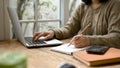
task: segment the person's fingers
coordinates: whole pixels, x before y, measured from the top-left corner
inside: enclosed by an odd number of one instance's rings
[[[36,38],[40,33],[36,32],[38,33],[34,33],[33,38],[33,42]]]
[[[82,35],[78,35],[74,37],[72,43],[76,48],[84,47],[85,37]]]
[[[69,43],[74,45],[73,41],[74,42],[75,41],[75,37],[73,37],[70,41]]]
[[[70,43],[76,47],[77,48],[83,47],[86,46],[86,37],[83,35],[82,34],[74,36],[70,42]]]
[[[77,39],[77,40],[73,42],[75,47],[77,48],[80,47],[81,43],[80,39],[81,41],[81,38]]]
[[[46,37],[44,35],[46,34],[43,32],[39,34],[38,34],[35,39],[36,40],[37,40],[42,36]]]
[[[39,37],[43,36],[44,34],[44,32],[39,32],[41,33],[36,33],[33,38],[33,41],[35,41],[39,39]]]
[[[52,38],[51,35],[46,35],[45,38],[45,40],[51,39]]]
[[[75,43],[75,47],[78,48],[84,47],[90,45],[90,42],[88,38],[84,36],[81,36],[81,37],[78,42]]]
[[[33,38],[35,38],[39,33],[38,32],[33,34]]]
[[[71,39],[74,41],[75,41],[80,38],[77,36],[75,36]]]
[[[72,45],[75,45],[77,41],[79,38],[79,36],[77,35],[73,37],[70,42]]]

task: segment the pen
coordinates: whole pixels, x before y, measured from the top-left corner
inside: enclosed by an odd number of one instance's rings
[[[80,33],[81,34],[86,31],[91,24],[90,22]],[[70,46],[72,41],[71,40],[68,46]]]

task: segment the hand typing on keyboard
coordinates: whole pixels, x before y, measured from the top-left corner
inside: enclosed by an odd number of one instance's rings
[[[54,32],[52,30],[48,30],[50,31],[38,32],[34,33],[33,38],[32,40],[35,41],[39,39],[39,37],[43,37],[42,36],[46,38],[43,40],[48,40],[53,38],[54,36]]]
[[[45,40],[45,37],[43,36],[38,39],[39,40]]]

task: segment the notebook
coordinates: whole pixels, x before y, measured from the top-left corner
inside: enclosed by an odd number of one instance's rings
[[[22,29],[20,25],[20,24],[17,13],[15,8],[11,7],[8,7],[8,12],[12,23],[15,34],[15,35],[19,41],[27,47],[29,48],[34,47],[48,46],[50,46],[59,45],[63,43],[63,42],[60,41],[56,39],[52,39],[47,41],[41,40],[39,40],[35,42],[32,41],[32,37],[24,37]]]
[[[77,48],[75,48],[74,45],[67,46],[70,44],[68,43],[66,43],[59,46],[53,47],[49,50],[62,53],[70,55],[72,55],[73,52],[78,51],[84,50],[89,47]]]
[[[89,66],[94,66],[106,64],[115,63],[120,62],[120,49],[114,48],[109,48],[107,52],[106,53],[101,55],[95,54],[90,54],[85,51],[86,50],[82,51],[78,51],[73,53],[73,57],[84,63]]]

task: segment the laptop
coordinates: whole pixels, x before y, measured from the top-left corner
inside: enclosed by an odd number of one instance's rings
[[[8,11],[12,24],[15,34],[16,38],[23,44],[27,47],[29,48],[38,47],[47,46],[51,46],[63,44],[64,43],[59,40],[55,39],[47,40],[48,41],[42,40],[38,40],[34,42],[33,40],[32,42],[32,37],[24,37],[22,29],[20,25],[20,24],[17,13],[16,8],[10,7],[8,7]]]

